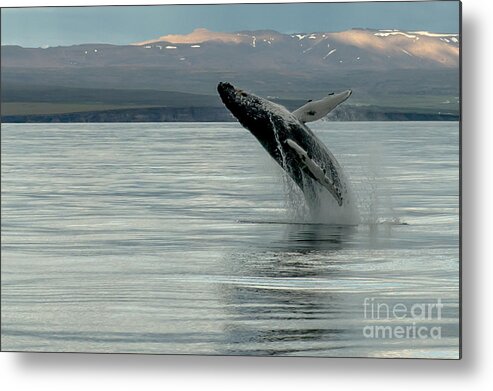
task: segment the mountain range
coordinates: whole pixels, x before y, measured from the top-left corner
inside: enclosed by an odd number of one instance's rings
[[[393,113],[441,116],[445,119],[457,118],[459,105],[459,35],[416,31],[355,29],[339,32],[323,32],[284,34],[270,30],[224,33],[198,29],[186,35],[170,35],[126,45],[86,44],[62,47],[32,48],[1,46],[2,120],[44,120],[63,119],[59,114],[76,121],[78,115],[66,116],[75,113],[92,113],[90,118],[105,120],[105,115],[98,116],[93,113],[111,111],[111,118],[117,118],[120,109],[129,119],[128,110],[151,109],[162,113],[153,120],[166,120],[174,109],[200,108],[201,118],[182,117],[186,120],[207,120],[207,107],[215,119],[231,119],[225,111],[221,114],[222,106],[214,90],[218,81],[228,81],[293,108],[307,100],[319,98],[332,91],[352,88],[353,95],[346,105],[345,118],[364,119],[374,111],[377,119],[385,119],[385,113]]]

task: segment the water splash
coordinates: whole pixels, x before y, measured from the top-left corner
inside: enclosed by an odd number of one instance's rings
[[[360,219],[357,200],[350,188],[347,189],[347,193],[345,197],[345,201],[341,207],[328,191],[327,192],[324,188],[317,186],[309,197],[305,197],[310,211],[310,220],[315,223],[342,225],[356,225],[360,223]],[[345,178],[342,179],[348,184],[350,182]]]
[[[361,223],[372,226],[381,224],[394,225],[404,224],[394,208],[392,198],[391,185],[386,174],[384,160],[385,154],[381,145],[375,143],[368,146],[367,160],[365,164],[361,164],[362,176],[362,180],[357,191],[361,213]]]
[[[354,196],[348,180],[346,176],[341,169],[339,173],[341,181],[347,184],[344,206],[339,206],[337,202],[327,190],[319,186],[315,185],[313,180],[303,172],[302,177],[304,192],[297,186],[286,171],[282,170],[281,176],[285,197],[285,209],[290,220],[295,222],[314,223],[341,225],[357,225],[360,221],[356,198]],[[286,160],[286,153],[283,145],[280,141],[279,133],[274,121],[270,118],[278,150],[280,154],[283,169],[287,167]]]
[[[281,179],[285,197],[284,199],[285,209],[288,214],[289,221],[301,222],[305,222],[306,218],[309,214],[309,208],[305,201],[305,196],[301,190],[290,177],[288,173],[283,169],[281,172]],[[272,127],[274,131],[274,135],[278,150],[281,157],[282,167],[285,168],[287,167],[286,153],[280,139],[278,129],[271,117],[269,117]]]
[[[353,190],[351,178],[341,168],[339,173],[342,182],[346,183],[347,189],[343,206],[339,206],[336,200],[324,188],[315,185],[312,179],[306,173],[302,176],[304,192],[297,186],[285,170],[281,170],[281,179],[285,197],[285,209],[290,221],[294,222],[345,225],[353,225],[362,224],[371,226],[384,225],[404,225],[393,206],[391,187],[384,169],[385,165],[384,159],[385,155],[382,145],[374,143],[369,145],[366,161],[362,161],[355,168],[360,171],[360,181],[355,183]],[[280,154],[283,167],[286,167],[286,153],[275,124],[271,119],[278,150]]]

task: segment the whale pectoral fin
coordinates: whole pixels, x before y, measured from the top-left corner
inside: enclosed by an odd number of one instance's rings
[[[296,110],[291,113],[302,123],[312,122],[322,118],[334,109],[340,104],[347,100],[351,94],[351,90],[348,90],[341,93],[337,94],[332,93],[328,96],[323,99],[316,101],[309,101],[305,104]]]
[[[340,191],[338,191],[334,185],[332,180],[327,176],[325,171],[312,159],[308,155],[307,151],[300,147],[297,143],[290,139],[286,139],[286,143],[299,157],[301,161],[304,166],[304,170],[308,173],[310,177],[316,181],[322,186],[329,191],[329,193],[333,196],[340,206],[342,206],[343,200]]]
[[[316,103],[311,101],[313,100],[309,100],[307,103],[291,113],[299,120],[299,121],[303,123],[315,121],[315,117],[317,113],[317,112],[314,108],[314,103]]]

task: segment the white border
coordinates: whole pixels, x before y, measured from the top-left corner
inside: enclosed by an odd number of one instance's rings
[[[493,66],[492,61],[493,23],[490,0],[463,0],[463,326],[463,359],[459,361],[350,359],[267,358],[227,357],[63,354],[28,354],[0,353],[0,380],[5,390],[60,390],[87,391],[98,390],[157,389],[180,390],[189,388],[195,390],[304,390],[321,389],[344,390],[361,389],[369,391],[432,389],[437,390],[489,390],[492,384],[493,286],[493,259],[491,255],[492,209],[493,201],[492,182],[493,154],[491,116],[493,112],[492,83]],[[162,4],[167,2],[152,0],[110,1],[0,0],[0,6],[79,5],[104,4]],[[176,1],[171,3],[210,3],[207,1]],[[218,3],[239,2],[214,0]]]

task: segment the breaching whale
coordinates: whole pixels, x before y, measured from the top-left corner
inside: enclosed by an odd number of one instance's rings
[[[352,95],[350,90],[337,94],[332,94],[322,100],[309,102],[292,113],[282,106],[263,98],[236,88],[228,82],[220,82],[217,87],[218,92],[224,104],[245,128],[250,131],[273,158],[288,174],[306,195],[312,193],[316,187],[320,187],[330,193],[340,207],[350,204],[349,189],[341,167],[333,155],[323,143],[305,124],[321,118]]]

